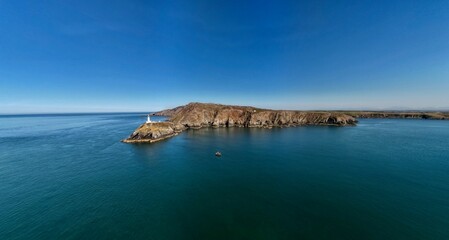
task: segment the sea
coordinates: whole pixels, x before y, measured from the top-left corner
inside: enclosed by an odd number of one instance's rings
[[[449,240],[449,121],[407,119],[361,119],[356,127],[309,126],[305,127],[264,129],[252,128],[206,128],[198,130],[188,130],[172,138],[152,144],[128,144],[120,142],[147,119],[144,113],[116,113],[110,114],[0,115],[0,239],[196,239],[414,239]],[[154,121],[164,121],[162,117],[153,117]],[[221,157],[214,156],[217,151],[222,153]]]

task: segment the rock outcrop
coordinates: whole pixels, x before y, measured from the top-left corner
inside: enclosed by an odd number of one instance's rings
[[[168,122],[143,124],[129,136],[130,137],[122,141],[130,143],[137,142],[153,142],[173,136],[182,131],[188,129],[196,129],[206,127],[260,127],[264,128],[281,127],[287,127],[311,125],[350,126],[356,124],[356,119],[349,115],[339,112],[319,112],[297,111],[275,110],[262,109],[248,106],[235,106],[215,104],[195,103],[191,103],[186,105],[158,112],[153,114],[159,116],[169,116]]]

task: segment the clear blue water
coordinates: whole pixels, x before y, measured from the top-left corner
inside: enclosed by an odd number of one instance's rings
[[[449,121],[413,120],[361,120],[357,127],[306,127],[275,129],[243,129],[239,128],[190,130],[170,139],[150,145],[146,144],[134,145],[121,143],[146,117],[142,114],[102,114],[104,115],[0,116],[0,239],[331,239],[449,239]],[[220,159],[213,155],[218,149],[223,155]]]

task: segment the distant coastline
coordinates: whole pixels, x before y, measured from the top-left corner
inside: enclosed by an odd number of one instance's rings
[[[421,119],[442,120],[449,120],[449,112],[441,112],[421,111],[423,112],[417,111],[340,111],[356,118],[392,118],[415,119]]]

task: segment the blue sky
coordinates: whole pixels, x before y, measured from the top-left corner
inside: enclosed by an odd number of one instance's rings
[[[428,109],[449,108],[449,1],[199,1],[8,1],[0,1],[0,113],[148,111],[177,106],[193,101],[248,105],[284,109]]]

